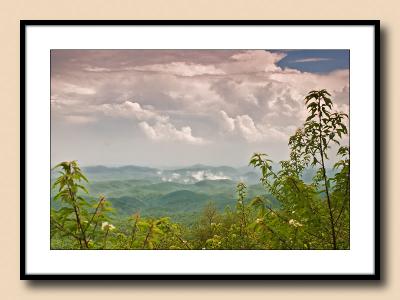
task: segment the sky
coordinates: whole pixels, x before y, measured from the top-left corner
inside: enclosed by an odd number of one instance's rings
[[[332,95],[336,111],[349,112],[349,52],[344,50],[114,50],[51,50],[51,156],[52,164],[67,160],[76,160],[82,165],[134,165],[158,167],[186,166],[196,164],[242,166],[247,164],[253,152],[267,153],[273,161],[288,159],[288,139],[305,120],[307,113],[304,104],[304,97],[312,89],[327,89]]]

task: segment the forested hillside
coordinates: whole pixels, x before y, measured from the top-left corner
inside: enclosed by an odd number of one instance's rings
[[[310,92],[305,99],[308,115],[303,125],[290,138],[288,142],[290,153],[289,159],[275,164],[265,153],[255,153],[249,160],[249,168],[215,167],[197,165],[186,168],[162,169],[131,166],[109,168],[102,166],[80,168],[77,161],[62,162],[52,169],[51,249],[169,249],[173,250],[232,249],[350,249],[350,149],[341,139],[349,133],[346,124],[347,115],[334,110],[330,94],[325,90]]]

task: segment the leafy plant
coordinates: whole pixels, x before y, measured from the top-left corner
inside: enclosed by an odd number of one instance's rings
[[[88,194],[86,187],[82,185],[82,182],[89,182],[83,174],[76,161],[63,162],[55,166],[54,169],[61,169],[59,172],[60,175],[51,187],[58,190],[52,201],[61,201],[61,208],[57,210],[52,208],[51,213],[52,237],[56,233],[75,239],[81,249],[88,249],[94,247],[94,240],[101,221],[105,222],[109,219],[105,213],[111,210],[104,196],[101,195],[97,203],[93,203],[84,198],[81,193]]]

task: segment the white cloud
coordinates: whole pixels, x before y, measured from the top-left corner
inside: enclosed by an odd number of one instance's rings
[[[327,74],[320,74],[303,72],[301,73],[289,73],[283,72],[270,74],[269,79],[280,83],[280,85],[291,89],[295,91],[299,94],[304,98],[307,93],[311,90],[318,89],[326,89],[329,91],[337,90],[341,90],[344,86],[348,85],[349,79],[349,70],[338,70]]]
[[[256,95],[257,93],[264,83],[260,82],[254,82],[246,80],[237,80],[228,78],[224,78],[217,81],[211,86],[212,90],[216,92],[219,96],[224,98],[226,103],[228,100],[231,105],[235,105],[236,104],[242,106],[243,104],[248,105],[254,109],[254,105],[255,106],[259,105],[259,97]]]
[[[239,115],[234,118],[229,117],[226,112],[222,111],[221,110],[220,115],[222,118],[223,126],[226,131],[237,135],[249,142],[259,142],[271,140],[286,140],[293,130],[293,133],[295,127],[289,126],[284,128],[274,127],[267,123],[263,122],[256,124],[252,118],[248,115]]]
[[[233,131],[235,128],[235,120],[233,118],[229,117],[225,111],[221,110],[220,112],[220,116],[222,117],[223,124],[223,128],[228,131]]]
[[[200,170],[202,171],[192,172],[191,177],[195,179],[196,181],[209,180],[215,180],[232,179],[221,172],[217,173],[216,174],[205,170]]]
[[[112,70],[108,68],[98,67],[88,66],[84,68],[85,71],[90,72],[107,72]]]
[[[153,125],[150,125],[146,122],[140,122],[139,126],[148,138],[155,141],[178,141],[187,143],[191,144],[195,144],[199,145],[207,143],[203,138],[193,136],[191,127],[187,126],[182,127],[181,129],[177,129],[173,124],[166,122],[157,122]]]
[[[349,95],[350,97],[349,89],[349,85],[345,85],[342,89],[337,90],[333,90],[331,93],[333,98],[337,104],[348,104],[349,102]]]
[[[249,50],[245,51],[242,51],[231,56],[230,61],[222,63],[220,66],[225,72],[230,73],[247,73],[266,72],[270,72],[281,71],[281,68],[276,65],[277,61],[278,62],[286,56],[284,53],[270,52],[262,50]]]
[[[150,109],[145,109],[138,102],[125,101],[124,103],[118,104],[102,104],[99,108],[104,114],[116,117],[125,117],[129,118],[131,117],[141,122],[139,123],[139,127],[149,139],[156,141],[179,141],[191,144],[204,144],[205,140],[202,138],[193,136],[191,127],[187,126],[184,126],[178,129],[171,123],[169,121],[169,116],[160,113]],[[152,108],[152,106],[147,106],[148,108]]]
[[[96,93],[96,92],[94,89],[86,87],[82,87],[74,84],[68,83],[64,83],[63,91],[67,93],[77,94],[84,95],[92,95]]]
[[[51,103],[52,109],[63,110],[67,111],[69,113],[76,108],[81,107],[79,106],[84,106],[84,103],[80,100],[67,99],[65,100],[56,98],[52,98],[54,99],[51,99]]]
[[[307,58],[294,60],[291,62],[300,63],[314,62],[329,61],[333,59],[329,58],[320,58],[314,57],[316,58]]]
[[[242,116],[237,116],[235,119],[235,124],[242,137],[246,139],[246,140],[250,142],[254,142],[259,141],[263,139],[263,134],[256,126],[253,120],[247,115],[240,115]]]
[[[132,117],[140,121],[149,120],[166,121],[169,119],[168,116],[163,115],[153,110],[142,108],[142,106],[136,102],[126,101],[119,104],[103,104],[97,107],[98,110],[102,112],[106,115],[120,117]]]
[[[65,116],[65,120],[70,123],[77,124],[86,124],[95,122],[97,120],[93,117],[80,115],[67,115],[69,116]]]
[[[172,179],[176,180],[180,178],[181,175],[177,173],[173,173],[171,177],[172,177]]]
[[[154,72],[167,73],[179,76],[187,76],[192,77],[190,76],[207,75],[224,75],[225,72],[217,68],[213,65],[204,65],[192,63],[178,62],[172,62],[165,64],[158,64],[139,66],[133,68],[133,70],[142,71],[150,71]]]

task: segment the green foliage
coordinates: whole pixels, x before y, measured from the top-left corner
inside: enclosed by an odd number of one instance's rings
[[[328,91],[310,91],[305,99],[308,115],[302,128],[298,129],[289,140],[290,155],[288,160],[279,162],[280,169],[273,168],[273,161],[264,153],[255,153],[248,164],[261,171],[260,186],[248,186],[240,181],[235,187],[228,181],[215,182],[205,181],[190,185],[174,183],[150,183],[145,180],[132,180],[125,182],[109,181],[88,190],[85,185],[88,181],[75,161],[61,163],[54,168],[60,172],[52,186],[56,192],[53,197],[54,206],[51,210],[51,249],[160,249],[175,250],[262,249],[350,249],[350,168],[349,147],[341,145],[341,138],[348,133],[345,123],[346,114],[333,111],[333,104]],[[115,191],[115,195],[121,195],[121,189],[129,189],[133,196],[125,198],[114,198],[113,203],[119,208],[117,217],[113,216],[111,204],[102,194],[96,199],[88,195],[91,190],[99,191],[101,186]],[[327,173],[328,152],[332,145],[338,148],[333,174]],[[178,206],[190,222],[177,223],[164,215],[176,212]],[[310,168],[317,169],[312,179],[304,181],[305,173]],[[154,214],[146,215],[140,213],[141,209]],[[157,201],[163,204],[163,210],[157,208]],[[201,214],[196,214],[194,208],[202,208]],[[167,190],[167,194],[160,195],[160,190]],[[150,172],[150,169],[140,169],[140,172]]]
[[[59,192],[54,196],[53,200],[62,202],[58,210],[52,208],[51,213],[51,224],[52,248],[59,248],[58,243],[52,241],[56,241],[61,237],[67,237],[69,247],[73,248],[77,246],[81,249],[89,249],[94,247],[94,239],[101,238],[99,233],[96,229],[100,228],[100,224],[106,224],[109,219],[108,214],[111,210],[110,206],[104,196],[100,196],[98,202],[90,201],[83,197],[80,192],[87,194],[87,189],[82,185],[82,181],[88,182],[87,178],[83,175],[76,161],[63,162],[54,167],[54,169],[62,169],[59,172],[60,175],[51,187]],[[112,227],[108,226],[107,233]]]
[[[277,240],[285,240],[289,248],[324,249],[347,249],[349,245],[349,158],[342,160],[335,164],[335,168],[341,170],[333,178],[329,178],[326,169],[326,162],[331,142],[340,145],[340,138],[348,132],[343,120],[348,117],[345,113],[332,112],[333,104],[330,95],[325,89],[320,91],[312,91],[306,96],[305,101],[309,114],[302,128],[298,129],[289,140],[290,160],[280,162],[281,170],[277,172],[272,171],[271,161],[267,159],[266,155],[257,153],[250,159],[250,164],[261,169],[262,173],[261,181],[265,187],[282,204],[278,213],[269,208],[281,222],[275,222],[272,228],[269,223],[264,224],[265,218],[261,223],[277,236]],[[302,179],[302,174],[306,166],[319,166],[311,184],[306,184]],[[344,157],[348,155],[348,147],[339,147],[338,155]],[[291,231],[290,238],[286,235]]]

